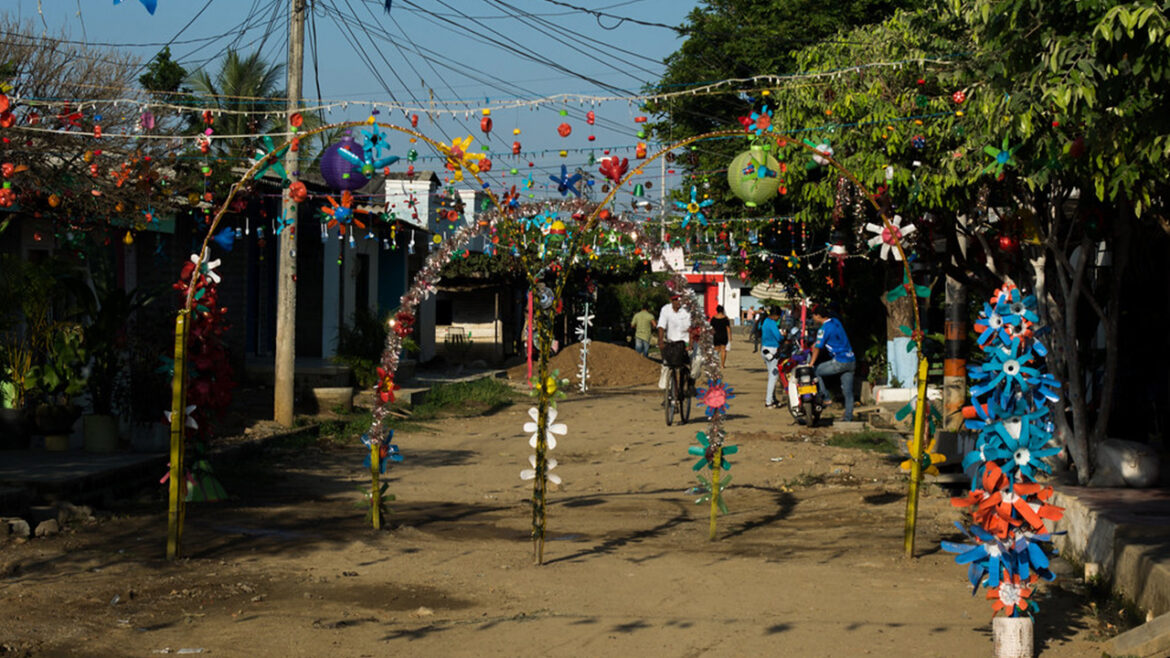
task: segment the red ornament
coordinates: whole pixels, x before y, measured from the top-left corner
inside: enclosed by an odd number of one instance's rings
[[[410,117],[410,121],[412,128],[417,128],[418,122],[418,118],[417,114],[412,114]]]
[[[572,131],[572,127],[567,123],[562,122],[557,129],[558,134],[562,137],[568,137]]]
[[[1001,235],[998,239],[998,243],[1001,250],[1012,253],[1018,250],[1019,246],[1019,242],[1016,237],[1009,235]]]
[[[491,132],[493,125],[491,117],[486,116],[481,118],[480,124],[480,128],[482,132],[486,134]]]
[[[308,192],[305,184],[301,181],[295,181],[289,187],[289,196],[292,201],[296,203],[300,203],[306,200],[308,196]]]
[[[957,90],[952,95],[952,99],[954,103],[958,104],[962,104],[966,99],[966,93],[962,90]]]
[[[518,141],[514,141],[512,144],[512,151],[513,155],[519,155],[521,148],[521,143]]]
[[[592,111],[588,111],[586,114],[586,120],[589,125],[594,125],[595,121],[595,113]]]

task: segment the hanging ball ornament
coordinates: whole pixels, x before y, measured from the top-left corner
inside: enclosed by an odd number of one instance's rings
[[[752,145],[750,149],[736,156],[729,165],[727,173],[728,183],[733,193],[749,207],[754,207],[774,197],[778,193],[781,181],[780,177],[781,163],[759,145]]]
[[[364,149],[354,141],[351,136],[346,135],[337,143],[332,145],[325,150],[321,158],[320,171],[325,181],[332,188],[338,190],[356,190],[367,184],[368,180],[361,172],[360,168],[356,167],[337,152],[343,148],[360,159],[364,159]]]

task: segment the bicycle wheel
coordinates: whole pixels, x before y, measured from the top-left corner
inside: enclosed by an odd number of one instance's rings
[[[680,383],[676,389],[680,392],[679,399],[679,407],[680,425],[687,423],[689,419],[692,401],[693,396],[689,394],[689,378],[684,369],[678,369]]]
[[[675,371],[673,368],[668,375],[667,386],[664,393],[665,399],[664,404],[666,425],[670,426],[673,421],[677,391],[676,390],[676,380]]]

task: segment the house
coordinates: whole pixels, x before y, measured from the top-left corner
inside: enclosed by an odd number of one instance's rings
[[[437,286],[437,293],[421,304],[418,313],[420,360],[425,362],[436,356],[442,356],[447,362],[461,364],[479,360],[497,364],[515,352],[518,317],[518,295],[513,284],[484,277],[466,277],[455,280],[441,280]],[[423,171],[412,175],[391,172],[385,180],[387,206],[405,225],[415,256],[420,259],[465,226],[475,225],[485,208],[485,194],[465,185],[443,186],[435,172]],[[462,252],[482,254],[490,242],[489,236],[481,235],[463,247]]]

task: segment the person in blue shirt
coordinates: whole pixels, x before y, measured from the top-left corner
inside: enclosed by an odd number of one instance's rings
[[[761,347],[760,352],[764,360],[768,375],[768,379],[765,397],[765,406],[770,409],[778,406],[775,401],[775,389],[779,374],[780,348],[782,337],[778,323],[780,316],[780,311],[778,307],[770,307],[768,317],[762,321],[760,340]]]
[[[824,396],[826,405],[831,404],[831,396],[823,380],[825,376],[840,375],[844,404],[842,421],[848,422],[853,420],[854,393],[853,389],[856,361],[854,353],[841,321],[829,315],[823,307],[817,306],[812,309],[813,320],[820,324],[816,340],[812,349],[810,362],[815,364],[821,349],[827,349],[831,359],[815,367],[819,387]]]

